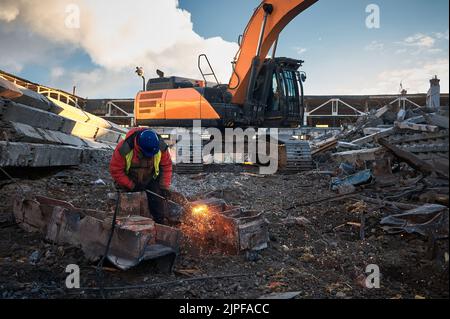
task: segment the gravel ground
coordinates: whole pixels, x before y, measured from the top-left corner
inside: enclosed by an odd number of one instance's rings
[[[215,167],[200,175],[174,175],[173,188],[194,200],[205,195],[223,198],[229,203],[262,212],[269,224],[270,240],[269,247],[250,258],[245,254],[234,256],[192,256],[182,253],[177,259],[174,273],[169,275],[155,272],[151,265],[142,265],[125,273],[108,267],[105,272],[104,286],[148,284],[182,280],[187,281],[138,289],[108,291],[109,298],[256,298],[269,293],[299,291],[298,298],[449,298],[448,257],[448,240],[439,243],[435,260],[429,258],[427,240],[417,235],[388,235],[379,227],[379,220],[388,213],[368,204],[349,199],[311,204],[307,203],[337,195],[329,190],[330,176],[326,174],[312,173],[289,175],[257,176],[251,168],[235,167],[228,169]],[[95,265],[88,263],[79,248],[57,246],[44,240],[42,235],[27,233],[12,223],[12,199],[20,193],[19,187],[5,179],[0,182],[0,298],[81,298],[100,297],[97,291],[85,290],[68,291],[63,289],[66,277],[65,266],[74,263],[81,267],[81,287],[97,287]],[[27,172],[12,172],[18,179],[22,188],[26,191],[68,201],[79,207],[108,210],[106,194],[114,189],[105,161],[96,164],[64,169]],[[366,267],[369,263],[378,265],[381,272],[381,288],[368,290],[364,285]],[[362,205],[367,212],[366,239],[360,240],[358,228],[346,223],[360,221],[357,205]],[[241,275],[236,277],[195,281],[197,276]],[[375,185],[365,190],[368,194],[376,191]]]

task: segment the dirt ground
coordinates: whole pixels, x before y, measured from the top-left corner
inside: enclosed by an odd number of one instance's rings
[[[311,204],[307,203],[337,195],[329,189],[330,177],[327,173],[258,176],[239,166],[229,170],[217,168],[200,175],[174,175],[173,188],[195,200],[207,192],[211,196],[224,198],[227,202],[262,212],[269,224],[270,240],[269,247],[251,258],[245,254],[237,256],[190,256],[182,253],[177,259],[174,274],[157,274],[149,264],[124,272],[108,267],[104,273],[104,286],[145,285],[187,279],[187,281],[145,288],[107,291],[108,298],[257,298],[268,293],[299,291],[299,298],[449,298],[448,259],[448,240],[439,242],[436,257],[431,260],[426,239],[417,235],[388,235],[378,223],[388,212],[371,205],[367,205],[366,238],[361,241],[358,227],[347,222],[360,223],[360,215],[349,207],[356,201],[348,199]],[[68,264],[78,264],[81,268],[81,287],[96,287],[96,265],[87,262],[80,249],[68,246],[62,247],[45,241],[41,234],[26,233],[12,221],[12,199],[20,193],[19,187],[3,177],[0,181],[0,298],[85,298],[100,297],[99,292],[86,289],[65,291],[65,269]],[[68,201],[76,206],[100,210],[107,209],[107,193],[114,189],[105,161],[73,168],[33,171],[15,171],[10,173],[17,177],[22,189],[46,196]],[[378,265],[381,273],[381,288],[369,289],[364,286],[366,267],[369,263]],[[188,281],[192,278],[221,275],[241,275],[236,277]],[[367,196],[376,192],[376,185],[363,191]]]

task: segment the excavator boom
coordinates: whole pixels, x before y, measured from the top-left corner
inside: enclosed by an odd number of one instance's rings
[[[258,67],[262,64],[270,49],[286,25],[302,12],[319,0],[264,0],[255,11],[244,32],[240,45],[240,49],[233,63],[234,67],[233,73],[230,80],[228,91],[233,95],[232,102],[235,104],[243,105],[248,95],[249,86],[252,81],[252,71],[255,75]]]

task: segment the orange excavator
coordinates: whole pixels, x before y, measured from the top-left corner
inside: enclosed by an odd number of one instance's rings
[[[202,126],[222,128],[230,127],[281,128],[296,128],[302,124],[304,113],[304,91],[303,86],[306,76],[300,69],[304,61],[275,56],[279,35],[288,23],[318,0],[263,0],[255,10],[243,34],[239,39],[239,49],[232,63],[233,72],[228,85],[220,85],[205,54],[199,55],[198,66],[204,80],[197,80],[173,76],[165,77],[163,72],[157,71],[159,77],[148,80],[145,91],[140,91],[136,96],[134,110],[136,124],[154,127],[191,127],[194,120],[202,120]],[[285,146],[287,161],[286,166],[292,170],[301,170],[309,167],[311,156],[307,142],[286,138],[278,143]],[[207,76],[213,77],[217,84],[212,86],[207,80]],[[268,55],[271,47],[273,51],[270,59]],[[206,66],[208,71],[204,73],[203,66]]]

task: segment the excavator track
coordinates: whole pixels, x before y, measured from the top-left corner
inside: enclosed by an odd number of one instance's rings
[[[281,172],[288,173],[295,173],[304,171],[308,171],[313,169],[313,164],[310,145],[309,146],[309,142],[295,139],[291,139],[289,137],[285,138],[279,138],[279,168]]]
[[[186,164],[185,162],[181,163],[177,163],[175,166],[175,172],[179,174],[197,174],[203,172],[204,168],[203,160],[202,155],[202,146],[200,145],[193,145],[192,142],[189,148],[189,160]]]
[[[313,163],[310,145],[309,142],[293,138],[291,133],[286,135],[280,135],[276,140],[272,140],[271,143],[275,143],[278,148],[278,173],[284,173],[293,174],[313,169]],[[204,145],[193,145],[193,142],[189,147],[189,158],[175,165],[175,172],[178,174],[198,174],[205,171],[205,167],[202,156],[202,149]],[[258,163],[258,160],[254,158],[250,155],[246,154],[247,161]],[[182,155],[181,149],[176,149],[178,160]],[[224,145],[222,149],[226,149]]]

